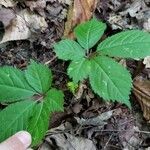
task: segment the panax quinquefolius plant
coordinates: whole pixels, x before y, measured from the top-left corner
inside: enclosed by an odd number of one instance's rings
[[[139,30],[134,30],[124,31],[107,38],[98,45],[96,50],[91,48],[99,41],[103,34],[106,28],[106,24],[105,24],[94,19],[86,22],[79,25],[74,29],[74,33],[77,39],[77,42],[69,39],[64,39],[54,45],[55,52],[59,59],[66,60],[66,61],[70,60],[71,61],[67,71],[70,78],[72,78],[74,83],[78,83],[78,82],[88,78],[91,86],[94,92],[96,93],[105,100],[110,101],[108,100],[117,101],[126,104],[129,108],[131,105],[129,99],[130,92],[132,87],[132,81],[131,76],[127,69],[113,59],[111,58],[115,57],[133,59],[137,60],[145,57],[150,55],[150,34]]]
[[[93,19],[76,27],[74,31],[78,42],[67,39],[61,41],[53,46],[58,57],[63,60],[72,60],[68,68],[68,74],[74,81],[68,85],[72,91],[75,91],[76,85],[79,81],[89,78],[92,89],[105,100],[117,101],[125,104],[130,107],[129,97],[132,86],[132,80],[128,71],[118,63],[114,61],[111,57],[119,57],[136,59],[140,59],[150,55],[150,34],[137,30],[133,30],[122,32],[107,38],[99,44],[96,50],[91,49],[101,38],[106,28],[105,24],[94,19]],[[59,111],[63,111],[63,98],[64,96],[62,92],[51,87],[52,81],[52,74],[50,69],[46,66],[35,62],[32,59],[30,64],[24,72],[20,70],[9,66],[0,67],[0,103],[5,104],[5,108],[0,110],[0,142],[1,142],[18,131],[22,130],[26,130],[32,134],[32,146],[37,146],[47,131],[49,123],[49,118],[52,112]]]
[[[26,130],[31,133],[32,137],[32,146],[36,146],[41,140],[44,136],[48,128],[49,122],[49,118],[52,112],[59,111],[63,111],[63,97],[64,97],[62,92],[51,87],[52,81],[52,75],[51,71],[46,65],[39,64],[34,61],[32,59],[30,64],[24,72],[20,70],[9,66],[5,66],[0,68],[0,103],[5,104],[9,104],[8,106],[0,111],[0,142],[1,142],[18,131],[22,130]]]

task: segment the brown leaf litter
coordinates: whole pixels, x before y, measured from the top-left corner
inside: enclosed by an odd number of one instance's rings
[[[74,3],[72,7],[71,5],[68,13],[67,21],[65,27],[64,36],[72,39],[74,37],[73,32],[74,27],[79,24],[90,19],[92,16],[94,11],[95,11],[97,3],[97,0],[74,0]]]
[[[149,122],[150,120],[150,80],[146,79],[143,78],[139,76],[138,78],[138,76],[134,79],[133,86],[134,84],[133,92],[137,98],[137,99],[141,106],[142,107],[143,115]]]

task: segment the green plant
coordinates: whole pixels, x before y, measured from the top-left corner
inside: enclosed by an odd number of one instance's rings
[[[122,66],[109,57],[119,57],[137,59],[143,58],[148,55],[150,55],[150,34],[148,33],[137,30],[124,31],[107,38],[98,45],[96,50],[91,48],[99,41],[103,34],[106,28],[106,24],[105,24],[94,19],[90,20],[77,26],[74,30],[75,35],[77,39],[77,42],[69,39],[62,40],[54,45],[54,49],[59,59],[66,60],[72,60],[68,68],[68,74],[71,79],[76,83],[85,79],[89,78],[90,83],[93,90],[100,96],[105,100],[117,101],[125,104],[129,107],[131,107],[129,99],[130,92],[132,87],[132,80],[130,75],[128,71]]]
[[[74,94],[75,94],[78,87],[78,84],[73,82],[69,82],[68,81],[67,86],[71,93],[72,92]]]
[[[34,61],[32,59],[30,64],[24,72],[20,70],[9,66],[5,66],[0,68],[0,103],[10,104],[0,112],[0,142],[1,142],[10,136],[18,131],[22,130],[26,130],[30,132],[32,136],[32,146],[38,145],[45,134],[48,128],[49,122],[49,118],[52,112],[57,111],[63,111],[63,93],[51,87],[52,81],[52,75],[51,71],[46,65],[39,64]]]

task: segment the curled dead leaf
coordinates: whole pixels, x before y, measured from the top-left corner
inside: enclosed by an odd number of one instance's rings
[[[150,81],[146,79],[144,79],[141,77],[137,77],[134,79],[133,86],[134,84],[133,92],[141,106],[143,112],[143,116],[149,121],[150,121]]]
[[[72,32],[73,29],[76,25],[81,23],[82,22],[89,20],[92,16],[93,13],[95,9],[97,4],[97,0],[75,0],[73,6],[70,6],[70,7],[67,20],[65,27],[64,36],[66,37],[73,38],[74,36]]]
[[[4,27],[5,28],[11,24],[12,19],[14,19],[16,17],[14,11],[12,9],[2,8],[0,10],[0,21],[3,23]]]
[[[26,6],[27,6],[33,11],[35,9],[43,9],[47,6],[46,5],[47,0],[41,0],[33,1],[35,0],[31,0],[29,1],[25,1]]]
[[[107,124],[106,121],[111,118],[112,114],[113,116],[113,111],[107,111],[109,112],[105,112],[96,117],[88,119],[81,118],[75,117],[73,117],[77,120],[78,124],[80,124],[82,126],[87,125],[102,126],[106,124]]]
[[[92,140],[89,140],[89,139],[77,136],[75,136],[69,133],[66,133],[65,130],[70,129],[71,129],[69,123],[67,126],[65,126],[63,124],[59,126],[60,127],[50,129],[47,133],[46,139],[45,140],[46,142],[41,145],[39,149],[40,150],[47,150],[45,149],[50,150],[54,149],[67,150],[96,150],[96,148]],[[69,128],[67,127],[69,125]],[[48,145],[45,144],[49,143],[48,144]]]
[[[2,5],[6,7],[6,8],[9,7],[14,7],[16,4],[17,3],[13,0],[1,0],[0,3],[0,5]]]
[[[10,25],[5,31],[5,33],[2,39],[2,41],[0,41],[0,44],[4,43],[4,42],[16,40],[21,40],[26,39],[30,37],[30,31],[28,27],[27,27],[25,22],[23,18],[17,15],[16,14],[16,18],[12,21],[11,27]]]
[[[31,33],[31,31],[41,30],[45,30],[47,28],[47,24],[44,18],[36,14],[31,13],[30,13],[27,9],[23,10],[17,14],[16,13],[16,18],[12,20],[11,26],[10,24],[9,26],[5,31],[5,33],[1,41],[0,40],[0,44],[8,41],[18,40],[22,40],[27,39],[30,37]]]
[[[30,8],[31,12],[32,11],[36,10],[41,16],[44,16],[45,12],[44,14],[44,10],[46,6],[47,1],[48,2],[51,2],[51,0],[27,0],[24,2],[26,6]]]

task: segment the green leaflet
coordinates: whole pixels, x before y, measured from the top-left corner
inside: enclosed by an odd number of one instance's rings
[[[105,24],[101,22],[96,20],[97,19],[93,19],[89,21],[88,21],[77,26],[74,31],[77,38],[77,40],[81,46],[87,50],[93,47],[100,39],[104,32],[106,28],[106,24]]]
[[[72,40],[66,39],[67,40],[62,40],[54,45],[54,51],[55,51],[57,56],[61,59],[64,60],[77,60],[84,57],[85,53],[85,52],[78,43]]]
[[[42,102],[38,104],[34,110],[34,113],[32,118],[29,124],[28,130],[31,134],[33,138],[32,141],[32,146],[34,146],[38,144],[42,139],[46,132],[48,128],[50,114],[55,111],[63,111],[63,94],[62,92],[55,89],[52,89],[47,92],[46,96]]]
[[[6,66],[1,68],[0,69],[0,102],[11,102],[28,98],[35,94],[36,92],[30,86],[27,82],[26,80],[23,72],[15,68]]]
[[[119,33],[107,38],[107,39],[100,43],[97,49],[97,51],[98,51],[103,54],[115,57],[132,58],[134,59],[143,58],[149,55],[150,55],[150,34],[142,31],[136,30],[130,30],[132,31],[127,31]]]
[[[74,61],[71,62],[68,68],[68,73],[69,77],[73,79],[73,82],[77,83],[78,81],[82,81],[82,80],[87,78],[90,71],[91,66],[90,65],[90,61],[88,59],[84,58],[82,58],[82,59]]]
[[[38,104],[37,105],[34,109],[33,116],[30,121],[27,130],[32,136],[32,146],[35,146],[41,141],[45,134],[48,128],[49,122],[50,112],[48,107],[45,102],[42,102]]]
[[[64,111],[64,106],[63,108],[64,102],[63,100],[64,96],[64,95],[62,91],[57,90],[53,88],[54,89],[49,90],[46,95],[46,98],[45,98],[47,101],[47,105],[49,105],[49,108],[51,112],[60,111]]]
[[[90,83],[94,92],[106,100],[110,100],[115,101],[115,100],[119,102],[123,103],[130,107],[130,105],[129,96],[132,85],[132,80],[130,75],[128,71],[122,66],[116,62],[112,59],[104,56],[99,56],[92,59],[91,60],[91,71],[89,76],[90,80]]]
[[[0,135],[0,142],[1,142],[7,138],[14,134],[18,131],[22,130],[26,130],[29,120],[32,114],[32,111],[35,105],[35,102],[31,101],[21,101],[23,102],[18,102],[14,104],[12,104],[7,107],[1,111],[0,112]]]
[[[31,64],[28,66],[26,71],[25,72],[25,76],[30,86],[34,89],[39,93],[44,93],[48,91],[51,85],[52,79],[52,74],[50,69],[46,66],[42,64],[37,64],[35,61],[31,60]]]

